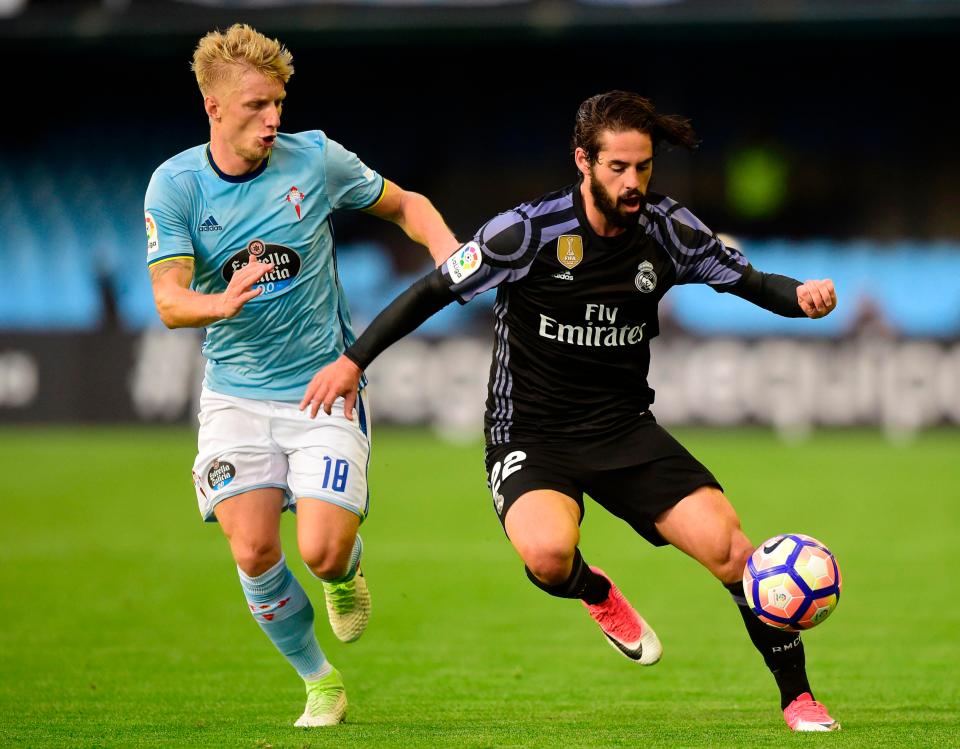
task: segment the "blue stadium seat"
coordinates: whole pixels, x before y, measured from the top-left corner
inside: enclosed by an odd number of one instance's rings
[[[884,262],[875,276],[874,296],[894,327],[907,335],[945,337],[957,334],[960,329],[960,254],[955,246],[944,243],[923,247],[905,243],[885,255]]]
[[[895,331],[907,335],[930,336],[956,336],[960,331],[960,245],[945,242],[929,245],[907,243],[889,248],[866,242],[842,243],[821,240],[801,242],[745,242],[743,249],[754,266],[764,271],[793,276],[801,279],[830,277],[835,281],[840,303],[835,313],[821,320],[788,319],[773,315],[739,299],[718,299],[701,286],[677,287],[666,297],[677,320],[692,331],[704,334],[833,336],[851,331],[864,315],[875,314]]]
[[[142,220],[142,195],[153,167],[148,155],[131,143],[130,154],[145,153],[142,162],[97,159],[63,147],[29,159],[5,153],[0,164],[0,260],[8,270],[0,296],[0,328],[7,330],[83,330],[97,327],[103,319],[102,284],[113,294],[121,324],[132,331],[159,324],[144,263],[145,251]],[[836,282],[841,304],[833,315],[818,321],[779,318],[729,295],[717,295],[702,286],[677,287],[667,295],[662,310],[690,331],[702,335],[778,335],[826,337],[848,333],[869,318],[905,335],[951,337],[960,336],[960,244],[955,242],[880,244],[865,241],[841,243],[824,239],[799,241],[775,240],[744,240],[742,248],[756,268],[803,279],[829,277]],[[361,331],[383,307],[427,269],[398,276],[389,249],[370,241],[338,247],[338,270],[350,304],[355,327]],[[452,304],[423,324],[417,334],[437,337],[488,331],[494,295],[491,291],[467,305]]]

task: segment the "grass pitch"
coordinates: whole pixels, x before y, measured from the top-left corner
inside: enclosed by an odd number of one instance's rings
[[[457,447],[439,443],[427,434],[381,430],[375,434],[371,515],[363,530],[367,548],[364,565],[373,596],[373,620],[359,643],[340,645],[325,622],[321,591],[299,564],[289,516],[284,521],[288,561],[314,599],[320,643],[346,679],[351,706],[346,726],[306,731],[291,727],[304,706],[302,685],[248,616],[227,547],[217,527],[199,522],[190,476],[195,440],[190,430],[17,429],[0,430],[0,745],[23,747],[421,747],[945,746],[960,745],[960,576],[957,571],[960,520],[960,431],[930,433],[905,446],[890,446],[874,433],[823,433],[798,446],[783,445],[766,432],[677,432],[680,439],[720,477],[755,543],[784,530],[810,533],[834,549],[844,574],[843,599],[830,620],[805,636],[809,671],[817,696],[845,726],[837,735],[791,735],[783,724],[774,683],[751,646],[727,593],[691,560],[671,548],[655,550],[589,501],[583,531],[584,557],[606,569],[659,632],[665,658],[654,668],[640,668],[614,653],[578,604],[549,598],[530,586],[489,505],[479,443]]]

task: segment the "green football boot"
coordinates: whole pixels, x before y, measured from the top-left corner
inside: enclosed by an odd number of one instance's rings
[[[329,674],[314,681],[305,681],[307,694],[306,706],[303,714],[295,723],[295,727],[313,727],[332,726],[344,722],[347,708],[347,699],[341,674],[333,667]]]
[[[337,638],[344,642],[352,642],[358,639],[365,630],[371,614],[371,600],[369,591],[362,571],[358,568],[356,574],[350,581],[333,583],[323,582],[328,617],[333,631]]]

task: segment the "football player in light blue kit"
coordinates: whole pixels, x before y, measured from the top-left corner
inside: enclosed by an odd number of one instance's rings
[[[427,246],[437,264],[451,254],[459,244],[427,198],[398,188],[319,130],[289,135],[278,132],[285,85],[293,71],[291,54],[276,41],[240,24],[204,36],[195,51],[193,65],[211,127],[210,143],[190,149],[163,163],[154,173],[144,198],[149,267],[158,314],[168,327],[206,327],[206,369],[201,401],[198,455],[192,470],[203,520],[218,521],[228,538],[250,611],[272,642],[306,681],[307,705],[296,726],[332,725],[343,721],[347,704],[342,678],[326,659],[314,636],[312,603],[285,563],[279,536],[281,511],[296,505],[298,548],[309,570],[322,581],[331,625],[338,638],[350,642],[362,634],[370,613],[370,597],[359,564],[363,546],[357,531],[368,510],[369,413],[363,398],[353,418],[310,419],[297,405],[313,375],[355,340],[337,271],[330,215],[340,209],[364,210],[397,224],[412,239]]]

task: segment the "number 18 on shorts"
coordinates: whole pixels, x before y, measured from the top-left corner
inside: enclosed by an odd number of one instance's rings
[[[316,498],[342,507],[364,518],[368,510],[367,468],[370,448],[368,414],[365,393],[358,400],[352,421],[343,417],[342,402],[338,401],[331,416],[321,413],[313,420],[293,404],[245,399],[205,390],[201,394],[200,426],[197,457],[193,467],[193,476],[200,511],[204,520],[215,521],[214,507],[223,500],[254,489],[279,488],[285,493],[285,507],[294,505],[298,498]]]

